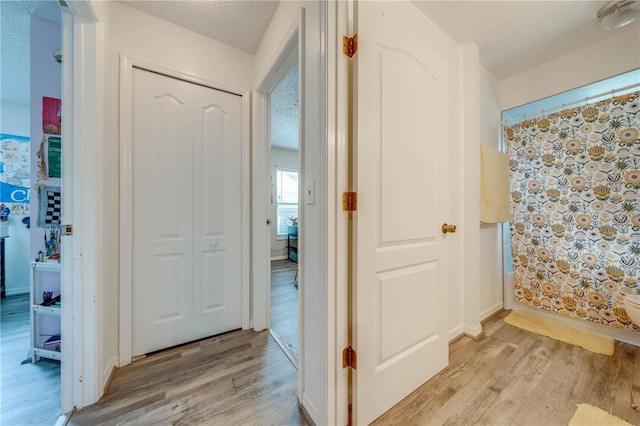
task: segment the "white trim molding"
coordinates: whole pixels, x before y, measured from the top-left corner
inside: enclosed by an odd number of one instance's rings
[[[480,313],[480,320],[482,321],[486,319],[497,312],[504,308],[503,307],[503,302],[502,301],[484,310]]]
[[[270,154],[270,95],[289,69],[290,62],[295,58],[294,52],[301,44],[302,20],[299,15],[286,35],[278,50],[279,54],[273,61],[265,74],[260,80],[254,95],[255,99],[254,114],[254,136],[252,142],[252,210],[253,215],[251,248],[252,252],[253,302],[253,318],[254,328],[257,332],[270,327],[269,311],[270,301],[270,244],[270,227],[278,224],[267,225],[267,221],[270,217],[269,206],[270,182],[266,178],[271,173]],[[302,74],[301,55],[298,55],[299,72]],[[299,81],[299,87],[303,86]]]
[[[101,254],[96,237],[100,224],[99,200],[103,198],[102,169],[98,154],[105,143],[100,128],[102,121],[104,34],[103,25],[97,22],[89,1],[79,0],[63,14],[63,49],[65,57],[62,67],[62,115],[69,118],[62,121],[62,131],[65,136],[65,149],[63,153],[62,207],[63,223],[73,225],[75,232],[70,236],[63,237],[61,279],[62,308],[61,315],[63,342],[61,369],[61,408],[63,413],[94,403],[102,396],[102,373],[99,366],[99,357],[104,341],[103,330],[98,320],[99,308],[95,301],[99,299],[100,279],[96,272],[96,260]]]
[[[342,349],[348,346],[349,278],[348,258],[349,242],[348,215],[343,212],[340,200],[342,192],[350,190],[349,185],[349,60],[342,52],[342,35],[353,33],[348,23],[348,2],[331,0],[326,3],[326,77],[327,109],[326,122],[327,126],[326,167],[327,172],[326,201],[326,228],[327,332],[327,395],[326,420],[327,424],[348,424],[348,369],[342,368]]]
[[[251,301],[250,286],[250,172],[250,90],[226,85],[125,55],[120,56],[120,125],[119,129],[120,181],[120,214],[119,303],[119,365],[123,366],[131,363],[132,353],[132,274],[133,270],[132,259],[132,245],[133,241],[132,226],[133,201],[132,188],[132,110],[133,68],[139,68],[195,84],[241,96],[242,100],[242,216],[242,279],[242,326],[244,330],[251,327],[250,306]]]

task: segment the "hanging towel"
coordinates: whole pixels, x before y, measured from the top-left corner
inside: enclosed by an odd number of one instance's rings
[[[507,154],[501,152],[494,148],[484,145],[480,145],[480,221],[484,223],[499,223],[509,221],[511,217],[509,183],[509,158]]]

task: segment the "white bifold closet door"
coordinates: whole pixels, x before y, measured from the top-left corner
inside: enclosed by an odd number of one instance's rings
[[[133,176],[133,314],[133,356],[143,354],[239,328],[241,324],[241,172],[242,97],[141,69],[133,68],[132,162]]]

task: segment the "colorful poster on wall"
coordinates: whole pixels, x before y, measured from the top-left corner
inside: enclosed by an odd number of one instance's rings
[[[53,178],[61,178],[61,136],[46,136],[47,140],[48,152],[48,177]]]
[[[60,135],[61,125],[61,100],[55,98],[43,97],[42,119],[43,131],[45,134],[54,135]]]
[[[0,134],[0,202],[7,203],[28,203],[30,199],[30,140],[28,137],[5,134]]]

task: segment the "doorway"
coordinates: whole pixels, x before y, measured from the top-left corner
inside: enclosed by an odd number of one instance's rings
[[[300,186],[299,163],[299,81],[297,53],[295,49],[283,65],[284,75],[276,85],[270,96],[270,181],[271,185],[269,202],[270,224],[270,275],[271,279],[270,292],[270,333],[292,362],[297,367],[299,352],[298,336],[299,332],[299,283],[298,264],[301,253],[298,243]]]
[[[61,301],[59,216],[46,218],[38,207],[46,189],[56,188],[60,195],[61,177],[60,158],[61,128],[60,121],[62,90],[62,12],[58,2],[2,2],[2,39],[8,41],[8,50],[2,61],[3,88],[0,94],[3,114],[0,129],[0,177],[2,213],[0,223],[0,234],[4,247],[2,258],[3,281],[0,325],[1,355],[0,376],[1,400],[0,424],[30,423],[54,423],[61,413]],[[31,263],[38,258],[49,262]],[[36,278],[37,284],[32,288],[32,276]],[[54,204],[59,208],[59,199]]]

